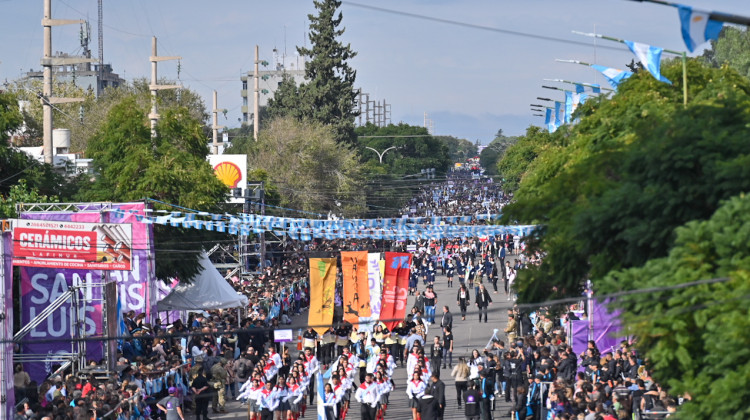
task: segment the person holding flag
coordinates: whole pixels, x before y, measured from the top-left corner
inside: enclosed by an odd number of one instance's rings
[[[319,403],[318,420],[336,420],[338,415],[337,406],[339,401],[336,395],[333,391],[331,384],[325,384],[323,392],[319,392]],[[320,380],[322,384],[322,378]]]

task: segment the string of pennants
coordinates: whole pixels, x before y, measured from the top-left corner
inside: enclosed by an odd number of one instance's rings
[[[172,212],[168,214],[154,216],[135,214],[136,221],[145,223],[212,231],[244,236],[266,232],[272,232],[278,235],[286,235],[291,239],[307,241],[314,239],[363,239],[408,240],[484,237],[506,234],[528,235],[536,226],[531,225],[467,225],[458,223],[470,223],[474,221],[493,221],[500,218],[501,214],[483,214],[459,216],[443,216],[396,218],[327,220],[283,217],[251,214],[230,215],[201,212],[194,213]],[[138,211],[118,210],[110,210],[118,219]]]

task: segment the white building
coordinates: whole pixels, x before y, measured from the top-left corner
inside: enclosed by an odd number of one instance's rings
[[[266,106],[278,88],[284,74],[290,75],[298,86],[305,81],[305,57],[297,55],[291,56],[281,54],[274,48],[273,63],[265,63],[266,65],[261,64],[259,68],[259,106],[262,107]],[[253,118],[254,102],[254,73],[252,70],[241,76],[242,88],[241,92],[242,100],[242,123],[247,124],[251,123]]]

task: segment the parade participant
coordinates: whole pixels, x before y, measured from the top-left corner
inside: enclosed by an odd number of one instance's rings
[[[342,383],[342,380],[338,373],[332,375],[330,380],[328,384],[332,387],[332,392],[335,394],[336,408],[337,415],[341,415],[341,418],[345,418],[348,407],[348,387]]]
[[[445,275],[447,276],[448,283],[448,287],[452,288],[453,286],[453,279],[456,267],[454,262],[452,258],[450,258],[447,263],[446,266],[446,271]]]
[[[248,382],[252,384],[243,392],[241,389],[237,399],[248,402],[248,416],[249,420],[260,420],[260,409],[258,405],[258,399],[263,388],[263,386],[258,378],[254,377]]]
[[[318,334],[312,327],[308,327],[302,335],[303,341],[303,348],[310,348],[314,350],[317,349],[318,341]]]
[[[323,396],[321,396],[323,403],[325,415],[325,420],[336,420],[338,413],[337,407],[338,403],[338,399],[330,383],[324,385],[325,392]]]
[[[374,383],[374,375],[369,373],[366,376],[365,382],[360,385],[355,394],[355,398],[361,405],[360,409],[361,411],[361,420],[376,420],[377,408],[380,399],[379,386]]]
[[[488,292],[485,288],[483,284],[479,284],[479,290],[475,297],[476,306],[479,308],[479,321],[482,322],[482,315],[484,315],[484,322],[487,323],[488,312],[487,311],[488,306],[492,304],[492,300]]]
[[[299,416],[301,410],[300,407],[300,403],[304,398],[304,390],[297,382],[293,376],[291,376],[286,379],[287,394],[285,398],[285,401],[288,405],[287,419],[296,420]]]
[[[381,348],[378,344],[374,337],[372,338],[370,344],[366,348],[367,359],[366,368],[366,373],[373,373],[376,369],[376,365],[380,358]],[[364,378],[361,379],[360,383],[364,382]]]
[[[384,419],[387,408],[389,395],[391,390],[393,389],[391,381],[388,378],[384,373],[382,369],[380,369],[374,373],[375,380],[373,381],[378,385],[380,398],[378,408],[377,418],[381,420]]]
[[[279,403],[274,392],[274,386],[272,382],[266,382],[265,387],[258,395],[257,404],[260,411],[260,420],[273,420],[273,414]]]
[[[461,312],[462,320],[465,320],[467,307],[470,303],[470,294],[468,289],[465,284],[462,283],[459,288],[456,299],[457,299],[457,304],[460,308]]]
[[[409,398],[409,406],[412,412],[412,420],[418,420],[419,416],[418,412],[419,400],[422,396],[426,388],[426,384],[421,380],[421,376],[419,372],[414,372],[411,379],[407,385],[406,393]]]
[[[287,414],[290,410],[290,405],[286,398],[288,394],[288,390],[286,385],[286,381],[280,377],[273,391],[274,397],[277,401],[274,409],[273,410],[275,414],[276,420],[286,420]]]
[[[304,360],[303,364],[309,376],[313,376],[314,374],[318,373],[319,369],[319,363],[317,357],[314,355],[312,347],[306,347],[305,349]]]

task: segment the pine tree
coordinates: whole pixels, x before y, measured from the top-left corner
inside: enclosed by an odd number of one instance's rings
[[[294,90],[293,81],[287,80],[287,84],[293,84],[276,92],[274,99],[269,101],[269,114],[277,116],[290,116],[299,119],[307,119],[334,127],[337,142],[350,144],[354,142],[354,119],[358,114],[354,109],[356,94],[354,87],[356,72],[347,61],[356,56],[350,44],[344,44],[339,40],[345,30],[341,25],[343,15],[337,11],[341,4],[340,0],[323,0],[314,2],[318,15],[308,15],[310,22],[309,38],[312,48],[297,47],[298,53],[309,58],[305,66],[305,77],[307,81]]]

